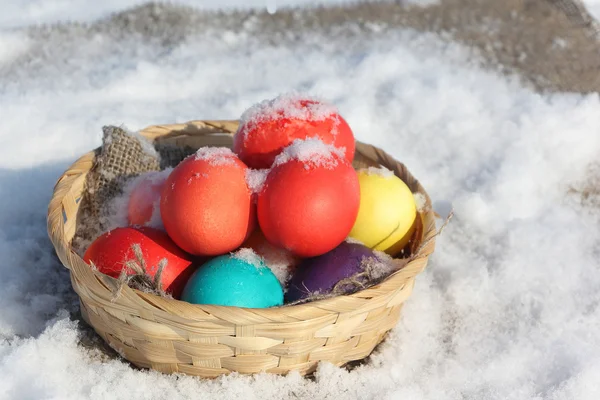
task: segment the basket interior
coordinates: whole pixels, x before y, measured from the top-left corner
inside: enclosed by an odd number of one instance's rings
[[[302,315],[304,306],[328,308],[342,298],[367,299],[405,284],[423,268],[411,268],[410,264],[396,271],[375,285],[347,295],[315,300],[310,302],[291,306],[287,305],[260,310],[233,307],[190,304],[177,300],[169,299],[128,288],[124,291],[135,293],[143,301],[163,311],[200,319],[207,311],[214,312],[218,309],[227,314],[231,308],[243,313],[250,312],[270,313],[277,309],[288,308],[292,315]],[[426,207],[418,212],[417,225],[407,251],[416,258],[428,256],[433,250],[435,242],[435,219],[428,194],[419,183],[402,164],[380,149],[357,140],[355,158],[353,164],[355,168],[383,165],[392,171],[406,183],[413,193],[421,193],[426,200]],[[85,155],[61,178],[62,186],[68,192],[58,199],[56,195],[54,200],[62,200],[60,228],[49,222],[49,231],[55,232],[50,235],[54,238],[55,248],[63,250],[57,252],[66,266],[70,267],[75,264],[88,266],[70,247],[80,216],[78,210],[81,203],[86,175],[94,164],[95,151]],[[203,146],[225,146],[231,148],[233,144],[232,134],[237,126],[237,121],[227,121],[221,124],[192,121],[194,122],[170,126],[154,126],[142,131],[142,135],[154,139],[156,146],[164,145],[168,146],[189,147],[192,151]],[[93,271],[96,281],[109,290],[115,290],[115,279]],[[246,315],[252,320],[254,316]]]

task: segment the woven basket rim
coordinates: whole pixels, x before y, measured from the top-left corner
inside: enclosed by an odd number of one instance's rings
[[[275,315],[282,310],[294,309],[294,315],[299,315],[305,310],[319,308],[323,310],[335,309],[334,305],[346,298],[372,298],[387,283],[405,274],[405,285],[423,269],[412,272],[407,267],[416,260],[429,257],[435,246],[436,227],[434,223],[432,226],[423,226],[422,244],[427,243],[419,249],[416,257],[407,265],[389,275],[379,283],[353,293],[320,299],[304,303],[263,308],[249,308],[230,306],[195,304],[188,303],[181,300],[164,298],[154,294],[145,293],[124,285],[121,296],[139,296],[147,306],[151,306],[154,312],[164,312],[173,315],[172,309],[166,310],[159,306],[166,303],[185,304],[187,310],[196,309],[199,315],[233,313],[244,319],[256,319],[257,315],[266,317],[270,314]],[[73,258],[89,267],[77,253],[72,249],[70,241],[66,241],[63,223],[63,211],[58,209],[71,186],[61,188],[61,183],[68,177],[76,175],[78,179],[84,179],[94,164],[96,152],[101,148],[99,147],[82,156],[69,166],[57,181],[49,204],[47,221],[48,233],[62,263],[72,274],[77,275],[77,268],[73,268]],[[238,120],[195,120],[180,124],[151,125],[138,132],[151,140],[160,137],[175,137],[189,134],[202,136],[219,134],[232,135],[237,130]],[[387,157],[404,168],[408,176],[414,180],[413,186],[417,187],[417,191],[425,196],[426,204],[425,211],[417,214],[425,221],[425,213],[435,220],[429,195],[403,164],[376,147],[356,140],[357,147],[364,146],[375,149],[384,157]],[[116,287],[117,280],[89,268],[95,276],[105,287]],[[187,312],[177,316],[190,320],[195,319]],[[59,254],[66,249],[69,254]]]

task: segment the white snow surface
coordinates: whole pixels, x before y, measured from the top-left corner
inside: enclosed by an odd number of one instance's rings
[[[333,42],[316,36],[292,47],[257,43],[252,37],[226,32],[188,40],[165,52],[159,44],[113,39],[100,33],[92,40],[76,37],[55,47],[52,57],[4,71],[32,42],[22,33],[0,33],[0,43],[11,43],[11,51],[0,53],[0,270],[0,399],[182,399],[186,398],[303,399],[597,399],[600,395],[600,220],[597,210],[582,208],[568,189],[586,180],[587,167],[600,155],[600,101],[597,95],[539,95],[506,78],[473,66],[462,47],[442,42],[432,36],[402,30],[381,35],[366,44]],[[136,370],[120,359],[107,360],[79,343],[84,331],[76,321],[78,301],[70,286],[69,276],[55,256],[46,232],[46,211],[56,179],[78,157],[101,143],[101,125],[114,124],[139,129],[151,124],[180,122],[203,118],[236,118],[251,104],[290,90],[306,91],[334,102],[359,139],[380,147],[407,165],[429,193],[436,207],[452,206],[456,215],[436,243],[436,250],[403,309],[399,324],[366,364],[349,372],[323,362],[313,381],[297,376],[232,376],[208,380]],[[27,4],[49,7],[60,2],[31,1]]]
[[[586,7],[590,13],[593,17],[600,21],[600,0],[583,0],[583,2]]]

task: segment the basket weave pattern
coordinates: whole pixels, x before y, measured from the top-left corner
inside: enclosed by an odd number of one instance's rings
[[[206,377],[214,377],[231,372],[254,373],[263,371],[281,374],[294,370],[304,374],[314,371],[318,362],[324,360],[340,366],[350,361],[364,359],[397,323],[403,303],[410,296],[417,274],[424,269],[435,245],[435,221],[429,198],[424,190],[403,165],[376,147],[357,142],[355,165],[384,165],[405,181],[412,191],[422,193],[428,204],[419,215],[418,243],[422,244],[413,260],[379,284],[353,294],[314,301],[309,303],[264,309],[255,309],[193,304],[165,298],[124,287],[119,297],[113,298],[119,284],[116,280],[91,269],[70,247],[78,222],[78,212],[87,174],[94,165],[94,151],[86,154],[76,161],[58,180],[48,211],[48,231],[60,260],[70,271],[72,286],[79,296],[83,317],[105,341],[133,364],[167,373],[182,373]],[[183,124],[148,127],[141,132],[145,137],[181,146],[201,147],[207,145],[232,147],[232,134],[237,128],[237,121],[193,121]]]

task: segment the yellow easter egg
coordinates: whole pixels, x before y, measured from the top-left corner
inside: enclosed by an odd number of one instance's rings
[[[417,209],[413,195],[407,185],[390,171],[382,168],[378,169],[370,168],[357,171],[360,188],[360,205],[357,218],[349,236],[364,243],[368,247],[385,252],[391,255],[397,254],[409,241],[414,231],[417,213]]]

